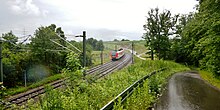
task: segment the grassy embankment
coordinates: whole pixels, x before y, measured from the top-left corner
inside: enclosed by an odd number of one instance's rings
[[[206,81],[212,85],[220,89],[220,76],[218,76],[213,73],[205,71],[199,70],[200,76]]]
[[[96,66],[101,64],[101,51],[92,51],[92,60],[93,64],[92,67]],[[103,52],[103,63],[106,63],[110,61],[111,60],[109,55],[110,51],[106,50],[104,51]]]
[[[72,81],[71,85],[68,85],[66,89],[62,90],[62,92],[59,90],[49,90],[43,99],[36,105],[30,105],[30,109],[53,109],[57,108],[62,109],[79,109],[86,110],[91,109],[91,110],[95,109],[99,109],[109,102],[111,100],[120,93],[126,88],[128,87],[137,80],[155,70],[166,67],[169,69],[153,77],[151,80],[145,82],[151,82],[145,84],[148,89],[143,89],[142,95],[138,97],[132,95],[131,99],[127,99],[133,103],[128,102],[127,104],[134,106],[136,110],[138,103],[146,103],[139,107],[137,109],[144,106],[145,108],[150,106],[156,100],[157,92],[161,90],[162,85],[165,84],[167,78],[171,75],[179,71],[189,70],[189,68],[179,64],[169,61],[158,61],[160,60],[152,61],[142,61],[136,58],[135,64],[121,70],[113,73],[109,75],[102,79],[96,80],[95,83],[89,84],[86,80],[82,80],[80,72],[74,73],[67,73],[71,77]],[[142,89],[138,89],[139,94]],[[79,86],[73,86],[77,84]]]
[[[1,98],[1,99],[9,96],[24,92],[30,89],[31,89],[44,85],[59,79],[63,78],[64,77],[60,74],[56,74],[56,75],[51,76],[44,79],[38,82],[32,84],[26,87],[21,87],[21,86],[13,88],[9,88],[9,89],[6,88],[3,92]]]
[[[45,78],[39,81],[32,84],[28,84],[28,86],[27,87],[21,86],[19,86],[12,88],[7,89],[7,88],[3,91],[1,91],[0,95],[1,99],[3,99],[10,96],[20,93],[27,91],[27,90],[35,88],[49,83],[55,81],[59,79],[61,79],[64,77],[60,74],[55,74],[55,75]],[[92,56],[93,54],[93,61],[94,65],[91,66],[94,66],[99,65],[101,63],[100,54],[102,52],[98,51],[93,51]],[[104,51],[103,54],[103,62],[105,63],[109,61],[110,61],[109,54],[109,52],[108,51]]]

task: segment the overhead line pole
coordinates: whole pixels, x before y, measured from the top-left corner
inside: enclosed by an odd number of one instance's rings
[[[2,42],[3,44],[2,39],[2,35],[0,38],[0,67],[1,71],[0,69],[1,75],[1,80],[3,86],[3,71],[2,58]]]
[[[132,64],[134,64],[134,43],[132,41]]]
[[[25,85],[26,88],[27,84],[26,86],[27,83],[27,74],[25,69],[24,71],[24,75]],[[26,36],[25,31],[25,27],[23,33],[24,31],[23,35],[24,33],[24,36]],[[23,43],[22,41],[21,45]],[[24,42],[25,42],[25,41],[24,40]]]
[[[83,31],[83,35],[74,36],[77,37],[83,37],[83,67],[87,66],[86,65],[86,31]]]
[[[86,31],[83,31],[83,67],[87,66],[86,65]]]

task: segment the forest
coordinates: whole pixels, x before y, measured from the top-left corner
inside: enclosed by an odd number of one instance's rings
[[[173,60],[180,63],[191,66],[198,67],[201,69],[214,73],[219,76],[220,74],[220,64],[219,66],[220,60],[220,20],[220,0],[199,0],[199,4],[195,6],[196,10],[195,12],[183,15],[172,15],[170,11],[166,10],[160,11],[158,8],[152,9],[148,12],[146,23],[143,25],[145,32],[143,37],[146,42],[146,47],[151,51],[147,53],[153,61],[155,56],[158,59],[169,60]]]

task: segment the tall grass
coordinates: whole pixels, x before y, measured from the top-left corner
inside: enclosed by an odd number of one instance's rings
[[[86,78],[83,78],[82,74],[79,70],[77,73],[66,73],[68,77],[72,77],[66,88],[64,88],[61,90],[49,90],[46,94],[42,99],[37,105],[29,105],[33,107],[29,107],[31,108],[39,109],[43,109],[47,110],[52,109],[68,109],[92,110],[96,110],[101,108],[102,107],[115,97],[126,88],[128,87],[137,80],[148,74],[154,70],[161,69],[159,68],[165,67],[169,67],[170,69],[166,71],[169,73],[174,73],[172,72],[187,70],[188,68],[170,61],[141,61],[136,59],[135,62],[137,63],[117,72],[115,72],[107,76],[106,77],[95,81],[95,83],[90,84],[88,83],[90,79]],[[147,92],[145,91],[147,93],[148,93],[148,88],[150,87],[146,87]],[[149,94],[142,94],[143,95],[149,96]],[[148,106],[151,102],[153,101],[149,101]],[[147,97],[145,101],[148,101]],[[155,98],[153,98],[149,100],[153,100]]]
[[[218,76],[213,73],[205,71],[200,70],[199,72],[201,77],[212,85],[220,89],[220,76]]]

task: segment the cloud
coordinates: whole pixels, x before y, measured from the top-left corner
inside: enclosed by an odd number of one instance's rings
[[[10,0],[9,2],[8,0],[8,5],[10,6],[12,11],[16,14],[25,14],[38,16],[41,15],[41,12],[38,6],[34,4],[32,0],[17,0],[13,1],[15,0]]]
[[[134,40],[141,39],[142,33],[136,32],[126,32],[128,31],[124,32],[119,30],[115,30],[104,28],[96,28],[98,29],[91,28],[75,27],[70,27],[72,26],[63,28],[66,34],[77,35],[83,34],[82,33],[82,31],[86,31],[86,34],[87,38],[91,38],[91,37],[96,39],[98,40],[109,41],[113,41],[115,39],[121,40],[122,39],[127,39]],[[68,40],[73,40],[82,41],[82,39],[80,38],[75,38],[72,36],[66,36]]]
[[[36,29],[41,26],[47,26],[51,24],[55,24],[59,27],[62,27],[66,34],[80,34],[84,30],[86,30],[88,34],[88,37],[94,37],[98,39],[102,40],[125,39],[141,39],[143,31],[143,25],[145,22],[147,13],[150,8],[158,7],[162,10],[163,9],[170,9],[172,13],[186,13],[192,10],[196,0],[187,0],[183,1],[177,0],[139,0],[1,0],[0,8],[0,12],[2,16],[0,16],[0,33],[12,30],[12,31],[21,35],[23,34],[23,29],[29,31],[25,34],[33,34]]]

